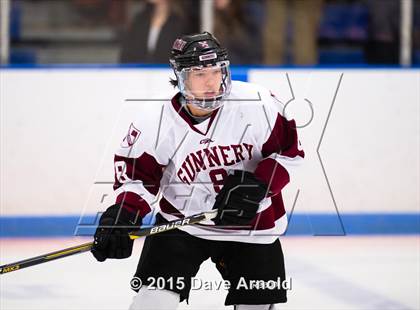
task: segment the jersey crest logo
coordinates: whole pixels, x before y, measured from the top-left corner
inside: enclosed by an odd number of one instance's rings
[[[179,51],[182,51],[187,42],[181,39],[176,39],[174,43],[172,48]]]
[[[121,144],[121,147],[131,147],[138,139],[140,137],[141,131],[134,126],[132,122],[131,124],[128,131],[128,132],[126,136],[123,140]]]

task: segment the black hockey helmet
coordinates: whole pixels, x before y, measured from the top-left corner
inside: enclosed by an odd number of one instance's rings
[[[206,66],[210,64],[215,64],[216,62],[229,60],[226,48],[223,48],[214,36],[208,32],[204,32],[199,34],[185,35],[175,40],[171,52],[170,62],[172,67],[178,71],[184,68],[201,65]]]
[[[208,32],[198,33],[200,34],[184,35],[175,40],[171,51],[170,60],[170,64],[177,78],[177,85],[180,91],[187,100],[187,102],[195,105],[202,109],[211,111],[220,107],[223,103],[222,99],[229,95],[231,87],[231,76],[229,66],[228,54],[226,48],[222,47],[216,38]],[[222,72],[222,81],[220,87],[220,92],[217,96],[209,98],[199,98],[193,95],[186,85],[186,81],[191,70],[207,69],[205,68],[212,67]]]

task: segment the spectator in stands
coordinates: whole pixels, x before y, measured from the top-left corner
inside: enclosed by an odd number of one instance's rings
[[[265,11],[264,2],[260,0],[214,0],[215,9],[214,33],[217,38],[229,51],[229,57],[232,63],[239,64],[261,64],[262,60],[262,34],[263,22],[265,18]]]
[[[400,32],[400,0],[386,0],[382,1],[368,0],[367,3],[369,15],[368,22],[368,41],[365,47],[365,58],[368,63],[385,64],[399,64]]]
[[[95,26],[112,25],[114,29],[118,32],[124,23],[126,16],[127,6],[130,0],[120,0],[116,1],[104,0],[72,0],[72,3],[76,11],[80,17],[79,24],[86,26]]]
[[[286,42],[287,34],[288,17],[289,17],[293,28],[292,49],[292,53],[293,63],[299,65],[312,65],[318,63],[318,55],[317,42],[318,28],[322,12],[323,4],[324,0],[266,0],[266,9],[267,13],[264,31],[264,63],[272,65],[282,64],[286,62],[288,42]]]
[[[420,64],[420,0],[416,0],[414,3],[414,8],[413,29],[413,59],[415,64]]]
[[[196,32],[198,31],[184,15],[189,1],[173,0],[148,0],[142,10],[134,16],[133,20],[127,32],[123,36],[120,58],[120,62],[125,63],[163,63],[167,64],[169,55],[167,50],[171,50],[171,44],[182,34]]]

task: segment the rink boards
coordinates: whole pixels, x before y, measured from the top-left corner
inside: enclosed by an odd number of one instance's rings
[[[285,114],[296,119],[302,143],[306,153],[305,164],[297,172],[283,193],[290,222],[287,234],[337,235],[352,234],[418,234],[420,230],[419,205],[420,69],[330,69],[234,68],[232,78],[258,83],[270,89],[284,106]],[[164,68],[69,67],[1,68],[1,203],[0,236],[65,236],[89,234],[94,228],[97,212],[105,209],[114,199],[112,191],[113,171],[112,159],[114,150],[124,135],[131,118],[141,101],[129,101],[149,98],[168,99],[174,91],[168,83],[170,70]]]

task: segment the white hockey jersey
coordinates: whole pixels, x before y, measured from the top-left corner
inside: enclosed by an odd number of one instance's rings
[[[222,107],[212,113],[211,117],[195,126],[179,102],[179,92],[170,102],[142,104],[115,156],[115,182],[114,186],[117,196],[117,203],[122,203],[124,208],[132,212],[138,212],[143,217],[159,204],[159,212],[166,219],[170,221],[213,209],[215,198],[230,170],[244,170],[253,172],[255,176],[269,185],[270,195],[260,203],[259,210],[250,227],[242,229],[224,229],[216,228],[211,220],[198,225],[181,227],[183,231],[201,238],[216,240],[224,240],[254,243],[271,243],[286,230],[287,222],[281,191],[289,181],[292,169],[303,159],[304,153],[299,147],[295,122],[282,116],[282,106],[267,89],[251,83],[233,81],[231,93]]]

